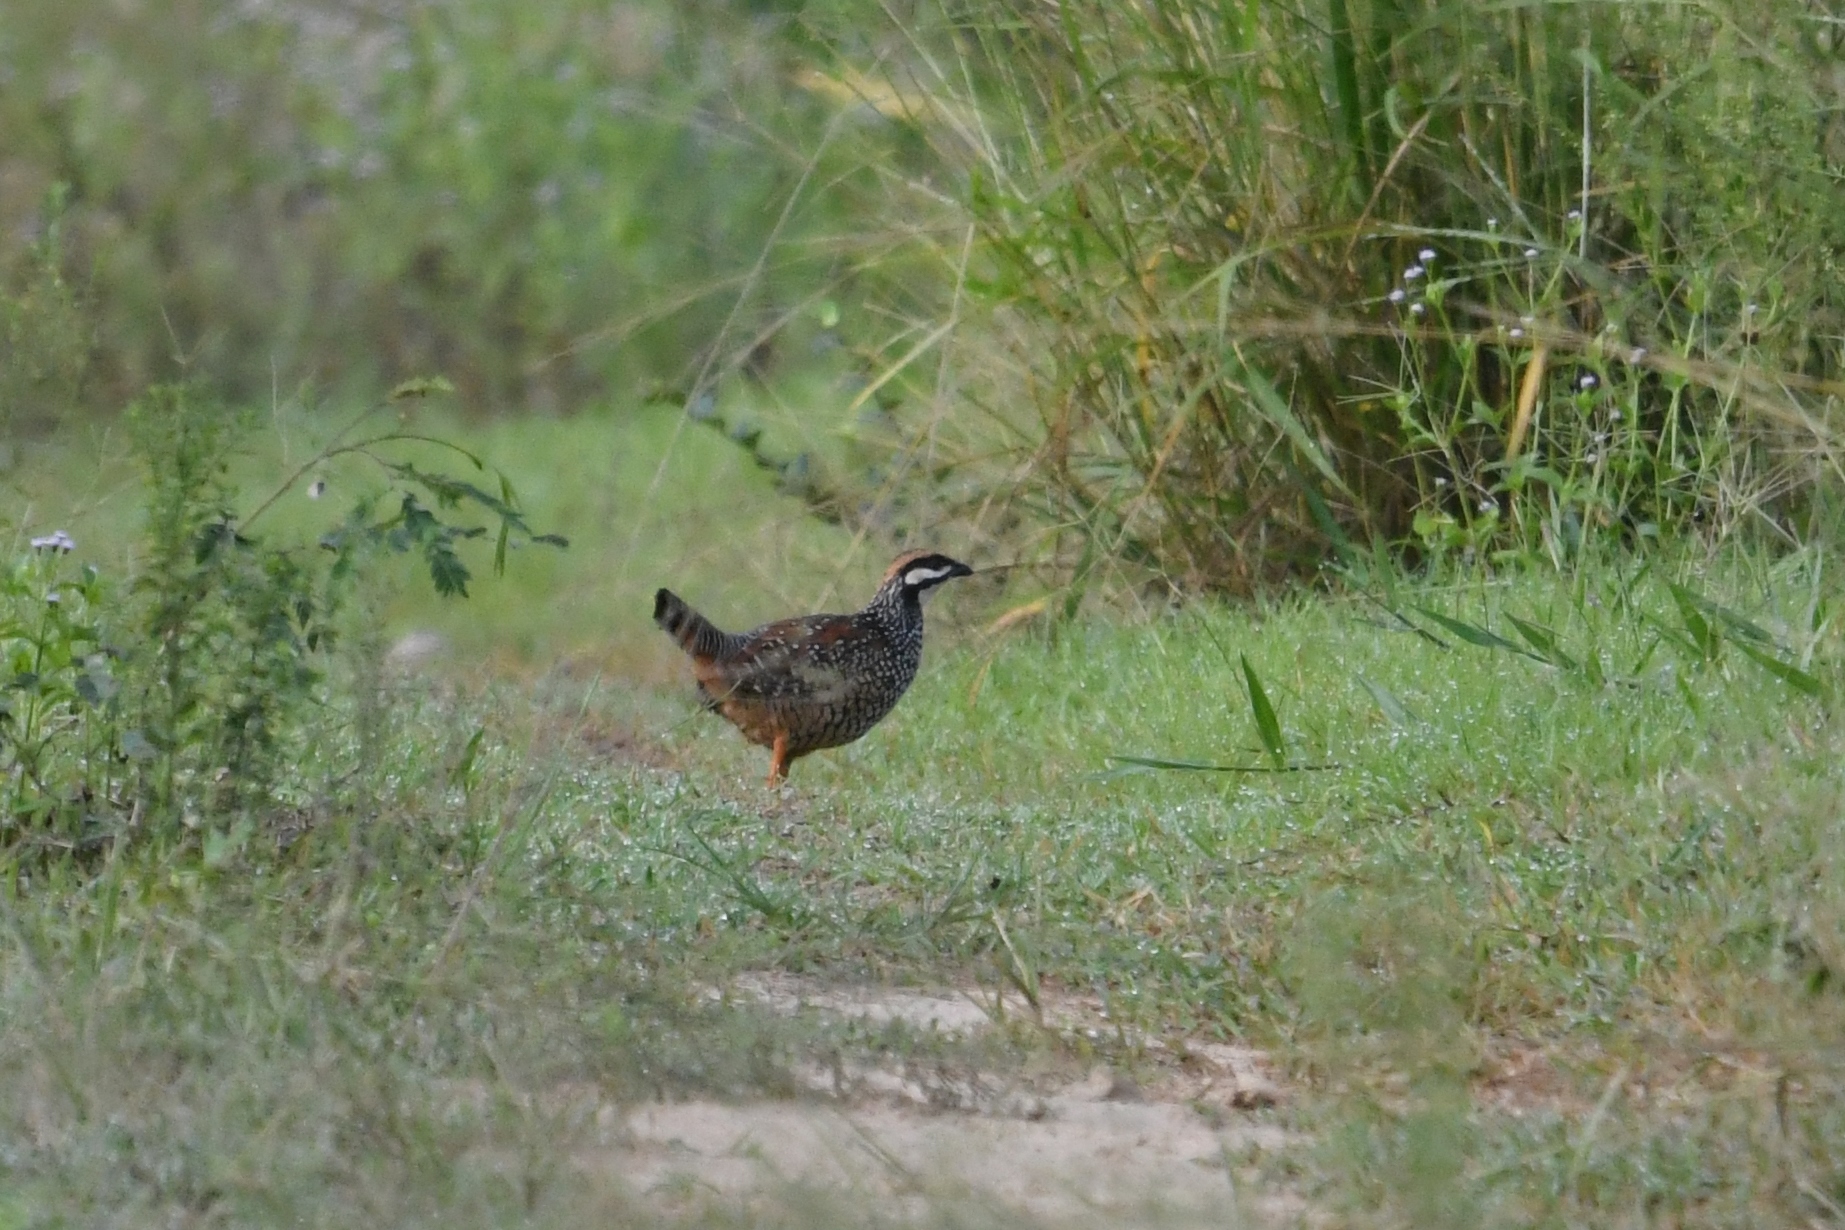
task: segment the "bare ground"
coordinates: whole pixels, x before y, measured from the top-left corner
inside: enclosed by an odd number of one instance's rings
[[[725,1205],[743,1212],[796,1191],[875,1201],[878,1221],[920,1219],[949,1205],[966,1213],[976,1208],[1003,1219],[1057,1225],[1276,1225],[1300,1222],[1306,1209],[1299,1197],[1258,1180],[1257,1161],[1300,1142],[1264,1112],[1286,1096],[1259,1051],[1204,1041],[1193,1045],[1145,1044],[1161,1053],[1144,1086],[1099,1066],[1079,1074],[1024,1082],[993,1072],[866,1066],[815,1068],[798,1074],[810,1097],[730,1104],[704,1099],[598,1110],[599,1147],[580,1159],[671,1212]],[[973,993],[830,987],[783,975],[754,975],[717,992],[788,1014],[805,1012],[970,1038],[992,1028],[1003,1006]],[[1075,996],[1040,1000],[1046,1026],[1066,1033],[1094,1029],[1097,1009]]]

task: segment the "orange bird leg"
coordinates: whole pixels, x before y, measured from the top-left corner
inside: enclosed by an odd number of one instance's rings
[[[771,763],[767,783],[770,788],[778,786],[785,780],[789,761],[787,733],[777,734],[773,744]]]

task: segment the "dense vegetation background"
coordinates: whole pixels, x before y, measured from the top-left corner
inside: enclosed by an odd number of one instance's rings
[[[1244,589],[1374,540],[1421,555],[1473,548],[1560,557],[1588,537],[1750,531],[1791,542],[1820,532],[1838,474],[1840,160],[1845,157],[1845,79],[1836,15],[1813,3],[1473,7],[1440,3],[852,6],[572,3],[528,11],[497,5],[21,6],[5,22],[0,251],[9,272],[5,414],[22,431],[81,408],[111,414],[152,383],[185,378],[244,404],[291,392],[360,397],[409,376],[445,375],[473,414],[534,415],[662,397],[700,414],[729,377],[777,385],[826,376],[801,413],[825,421],[830,444],[775,452],[775,415],[738,431],[819,507],[860,522],[868,493],[915,503],[1072,573],[1119,561],[1184,585]]]

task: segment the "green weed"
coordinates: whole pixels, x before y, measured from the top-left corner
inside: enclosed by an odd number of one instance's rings
[[[208,859],[219,859],[304,787],[294,772],[331,733],[317,718],[328,702],[327,675],[355,588],[380,554],[417,554],[438,596],[466,596],[470,572],[458,549],[489,530],[458,519],[476,510],[499,520],[493,563],[501,571],[511,545],[565,545],[562,537],[532,532],[504,475],[494,489],[389,455],[393,446],[445,447],[484,472],[485,464],[470,452],[400,428],[353,440],[351,424],[245,517],[228,469],[241,427],[236,416],[192,390],[162,386],[151,391],[128,416],[134,451],[144,471],[147,519],[132,585],[108,579],[95,564],[68,565],[76,541],[64,529],[34,538],[0,590],[0,645],[7,668],[0,718],[0,762],[11,796],[0,830],[14,862],[35,842],[92,853],[112,842],[149,837],[166,844],[202,830]],[[273,546],[251,535],[251,523],[315,468],[343,456],[371,461],[387,476],[389,501],[364,496],[316,542]]]

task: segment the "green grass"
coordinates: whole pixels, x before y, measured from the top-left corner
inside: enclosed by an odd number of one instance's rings
[[[1123,1032],[1088,1044],[1131,1069],[1157,1036],[1246,1038],[1274,1050],[1301,1092],[1281,1114],[1313,1143],[1275,1175],[1349,1225],[1822,1224],[1845,1195],[1845,878],[1839,875],[1845,752],[1826,708],[1717,635],[1708,661],[1657,565],[1608,561],[1573,575],[1401,582],[1389,600],[1425,637],[1368,599],[1303,596],[1247,610],[1198,605],[989,637],[978,630],[1002,600],[971,585],[940,595],[924,675],[894,716],[857,745],[800,761],[788,796],[761,790],[762,755],[672,690],[564,669],[525,684],[443,690],[394,683],[366,776],[334,779],[361,730],[343,708],[326,716],[324,783],[302,807],[307,835],[281,851],[260,836],[212,866],[148,852],[90,868],[55,865],[5,901],[0,961],[0,1189],[27,1224],[269,1220],[572,1224],[660,1215],[567,1160],[596,1141],[594,1107],[672,1092],[783,1093],[797,1059],[938,1045],[895,1034],[852,1037],[699,999],[739,969],[790,969],[829,979],[1096,992]],[[1822,556],[1732,557],[1681,574],[1837,694],[1838,635]],[[1426,612],[1512,637],[1511,615],[1551,629],[1575,671],[1467,642]],[[1273,711],[1288,772],[1277,772],[1250,703],[1252,673]],[[1544,1091],[1495,1102],[1494,1081],[1533,1056]],[[1249,767],[1254,772],[1138,771],[1120,756]],[[1069,1047],[1024,1027],[994,1061]]]
[[[796,778],[815,810],[793,840],[763,829],[750,808],[709,813],[700,834],[738,865],[793,862],[782,883],[795,913],[786,935],[827,947],[887,929],[880,950],[921,949],[996,960],[995,912],[1065,981],[1099,985],[1160,1021],[1237,1031],[1291,1028],[1298,1007],[1286,963],[1253,958],[1283,949],[1306,904],[1325,896],[1414,897],[1447,913],[1469,958],[1468,1016],[1493,1029],[1601,1027],[1628,1010],[1638,993],[1664,995],[1686,962],[1719,969],[1762,952],[1787,905],[1766,863],[1810,849],[1823,835],[1822,816],[1773,833],[1722,814],[1735,783],[1759,772],[1820,793],[1836,780],[1824,708],[1735,654],[1703,667],[1660,645],[1673,614],[1653,583],[1629,591],[1600,571],[1581,582],[1516,581],[1424,591],[1421,601],[1500,627],[1506,610],[1558,627],[1578,656],[1598,655],[1615,682],[1600,687],[1521,656],[1421,638],[1361,601],[1299,600],[1257,615],[1193,608],[1134,625],[1077,625],[1047,642],[974,643],[927,674],[897,720],[856,746],[800,763]],[[759,756],[716,725],[655,727],[727,778],[754,774]],[[1245,655],[1273,701],[1296,772],[1273,773],[1246,694]],[[1244,767],[1249,772],[1135,772],[1112,757],[1161,757]],[[937,932],[941,912],[973,916],[961,929]],[[940,895],[959,883],[963,897],[951,906]],[[617,885],[646,877],[634,862]],[[853,907],[875,885],[874,906]],[[1801,610],[1778,612],[1798,628]]]

